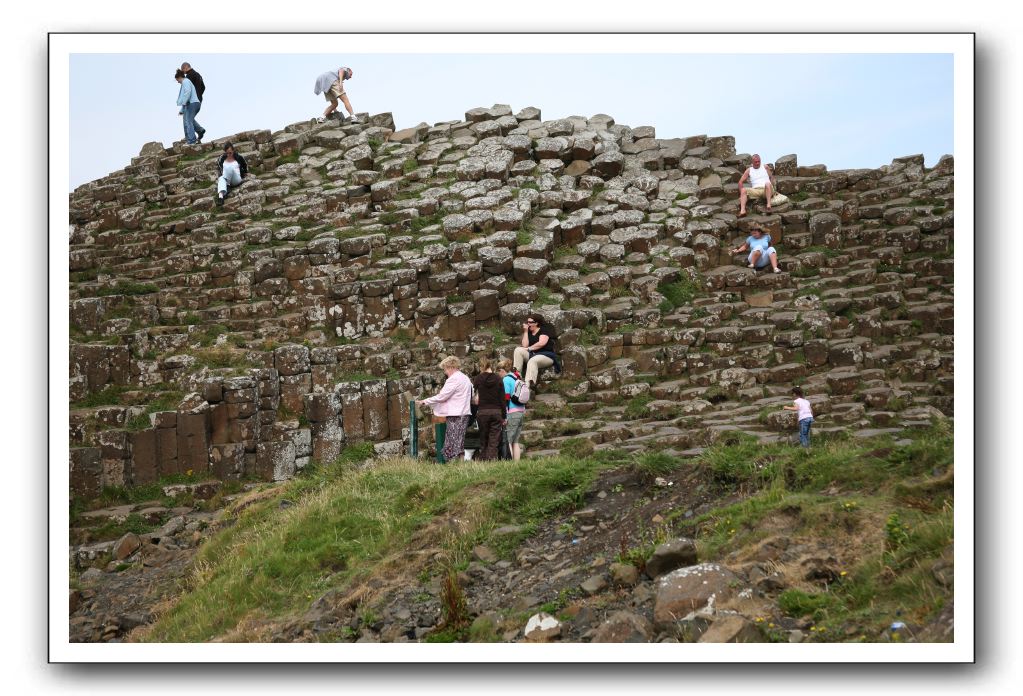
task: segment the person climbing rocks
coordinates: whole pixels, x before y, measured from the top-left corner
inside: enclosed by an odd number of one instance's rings
[[[801,388],[795,387],[790,391],[795,397],[792,406],[784,406],[783,409],[797,412],[797,416],[799,431],[799,437],[800,443],[803,448],[808,449],[810,445],[810,430],[814,420],[811,406],[809,401],[805,398]]]
[[[504,427],[504,436],[508,444],[513,460],[519,460],[521,456],[521,445],[519,441],[526,409],[525,405],[514,399],[515,384],[522,379],[520,373],[514,371],[511,360],[504,358],[498,362],[498,374],[503,381],[506,405],[507,418]]]
[[[760,154],[753,154],[751,161],[751,166],[746,169],[738,181],[740,205],[739,217],[743,217],[747,214],[746,207],[747,198],[758,200],[762,199],[766,201],[766,212],[771,213],[771,200],[776,188],[774,181],[773,171],[766,165],[762,166]],[[748,180],[749,182],[748,189],[742,185]]]
[[[513,354],[514,366],[521,373],[525,370],[525,380],[529,385],[531,392],[535,392],[539,369],[553,366],[556,373],[561,374],[561,365],[557,353],[557,337],[552,327],[544,321],[540,314],[529,314],[523,326],[523,333],[520,347],[516,347]]]
[[[330,104],[325,110],[322,116],[317,118],[317,123],[324,123],[327,117],[337,109],[339,99],[342,101],[349,114],[348,123],[359,123],[344,88],[344,81],[352,78],[354,73],[351,68],[342,66],[336,72],[329,71],[322,74],[317,78],[314,88],[314,94],[323,93],[325,98]]]
[[[180,69],[184,74],[185,78],[191,82],[194,88],[199,101],[199,105],[196,109],[196,116],[201,109],[205,87],[202,77],[198,72],[194,70],[188,62],[183,62]],[[206,130],[196,123],[195,126],[197,141],[201,143],[206,131]]]
[[[447,356],[439,364],[439,368],[444,371],[447,378],[441,390],[435,396],[415,402],[417,406],[430,406],[436,416],[446,417],[446,429],[442,454],[445,461],[456,461],[464,452],[464,436],[470,419],[471,409],[472,384],[469,378],[460,370],[461,362],[456,356]]]
[[[471,381],[476,392],[478,408],[476,416],[480,434],[480,460],[496,460],[504,422],[507,417],[507,410],[504,385],[501,377],[494,373],[493,364],[489,358],[484,357],[479,360],[479,374]]]
[[[195,120],[195,114],[198,113],[200,102],[192,82],[187,78],[182,70],[178,69],[175,74],[175,79],[180,85],[178,98],[176,103],[179,108],[179,113],[183,118],[183,124],[186,142],[188,144],[197,144],[196,131],[206,132]]]
[[[770,234],[766,234],[760,225],[752,227],[750,235],[740,247],[730,250],[732,254],[740,253],[749,249],[751,250],[747,259],[749,268],[756,270],[766,267],[770,262],[774,273],[780,273],[781,271],[778,265],[776,249],[770,245],[771,239]]]
[[[240,185],[247,174],[247,165],[243,156],[236,153],[232,142],[227,142],[224,146],[224,151],[217,163],[218,173],[216,202],[218,206],[223,206],[229,187]]]

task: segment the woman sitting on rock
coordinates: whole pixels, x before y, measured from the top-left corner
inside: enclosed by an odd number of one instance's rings
[[[731,250],[730,253],[735,254],[750,249],[751,251],[748,257],[748,267],[755,270],[766,267],[769,261],[775,274],[780,272],[775,248],[770,245],[771,241],[770,234],[765,234],[761,226],[753,226],[751,230],[751,234],[741,246]]]
[[[438,364],[447,377],[443,387],[437,395],[415,402],[419,406],[431,406],[436,416],[446,417],[446,426],[442,454],[445,462],[456,461],[464,455],[464,439],[471,413],[472,384],[469,378],[460,371],[460,359],[454,356],[447,356]]]
[[[216,201],[218,206],[222,206],[229,187],[240,185],[247,174],[247,165],[244,158],[240,154],[236,154],[232,142],[224,144],[224,153],[219,159],[217,164],[218,168],[217,195]]]
[[[523,333],[520,347],[515,348],[513,356],[515,368],[521,374],[525,369],[525,380],[529,385],[531,392],[535,391],[538,372],[541,368],[554,367],[556,373],[560,374],[561,370],[560,361],[556,353],[557,347],[557,337],[552,327],[544,321],[539,314],[534,313],[527,316],[526,322],[523,326]]]

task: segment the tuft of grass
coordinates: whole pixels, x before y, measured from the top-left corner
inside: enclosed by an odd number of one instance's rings
[[[656,290],[666,298],[659,307],[661,311],[666,313],[676,309],[690,304],[695,297],[699,289],[699,285],[694,281],[687,278],[671,283],[660,283]]]
[[[647,452],[636,457],[633,463],[633,469],[649,476],[659,476],[667,474],[675,470],[679,465],[679,461],[677,458],[661,452]]]
[[[625,418],[629,420],[638,420],[647,416],[647,405],[655,399],[649,395],[644,394],[632,398],[626,405],[624,413]]]

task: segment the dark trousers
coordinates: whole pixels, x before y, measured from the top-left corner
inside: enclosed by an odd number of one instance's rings
[[[480,433],[480,460],[497,460],[497,453],[503,427],[501,410],[486,410],[480,409],[477,414],[477,421]]]

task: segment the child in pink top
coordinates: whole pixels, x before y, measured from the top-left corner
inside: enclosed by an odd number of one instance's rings
[[[792,394],[796,396],[792,406],[785,406],[784,409],[797,412],[797,418],[799,425],[799,434],[800,444],[805,448],[809,448],[810,444],[810,429],[814,420],[810,403],[804,396],[803,391],[798,387],[792,388]]]

